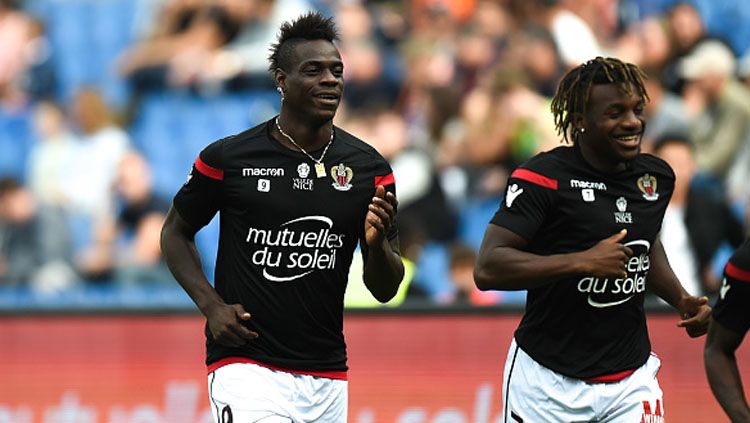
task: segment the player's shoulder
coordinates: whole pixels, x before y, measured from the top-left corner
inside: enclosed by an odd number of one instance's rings
[[[570,173],[570,168],[576,164],[577,158],[573,147],[567,146],[559,146],[549,151],[541,152],[530,158],[515,169],[510,177],[518,177],[530,172],[537,175],[556,181],[563,178]]]
[[[741,246],[736,249],[729,260],[734,266],[745,271],[749,280],[750,278],[750,239],[747,239]]]
[[[253,142],[266,137],[267,132],[266,129],[269,122],[266,121],[251,128],[236,134],[229,135],[223,138],[217,140],[206,146],[199,154],[200,159],[205,163],[217,168],[223,169],[228,167],[228,163],[231,159],[230,156],[232,151],[238,148],[245,148],[253,144]]]
[[[642,153],[634,160],[633,169],[638,172],[642,171],[648,173],[664,176],[673,179],[675,178],[674,171],[668,163],[662,159],[654,155],[647,153]]]
[[[522,164],[521,167],[525,167],[539,169],[547,168],[551,170],[557,169],[571,163],[576,156],[574,147],[570,146],[560,146],[546,151],[540,152],[535,155]]]

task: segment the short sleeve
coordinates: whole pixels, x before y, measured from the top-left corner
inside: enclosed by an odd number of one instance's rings
[[[377,186],[383,186],[387,192],[390,192],[396,195],[396,181],[392,170],[389,164],[382,158],[383,162],[382,166],[379,166],[375,172],[373,183],[373,194]],[[388,240],[394,248],[396,253],[400,254],[400,250],[399,246],[392,242],[398,237],[398,210],[396,210],[396,215],[395,220],[392,224],[386,236]],[[367,262],[368,247],[363,234],[359,243],[362,256],[365,263]]]
[[[391,167],[385,161],[383,167],[378,171],[376,173],[374,180],[374,188],[381,185],[385,188],[386,192],[392,192],[396,197],[396,181]],[[397,237],[398,233],[398,225],[396,219],[393,223],[387,235],[388,240],[391,241]]]
[[[491,221],[491,223],[505,228],[515,233],[528,241],[532,239],[544,222],[551,210],[555,200],[558,184],[557,180],[527,168],[518,168],[511,175],[508,181],[504,199]]]
[[[204,149],[195,160],[187,180],[174,198],[174,206],[181,217],[194,227],[200,228],[208,224],[221,207],[223,195],[224,170],[221,158],[221,142],[215,142]]]
[[[750,267],[743,263],[738,263],[730,259],[725,268],[723,285],[720,289],[720,293],[713,311],[713,318],[723,326],[737,333],[744,334],[750,329]]]

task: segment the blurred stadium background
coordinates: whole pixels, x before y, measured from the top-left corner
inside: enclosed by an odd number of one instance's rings
[[[338,0],[0,0],[0,381],[0,422],[208,422],[200,314],[164,267],[158,252],[158,230],[171,198],[184,181],[196,154],[208,143],[261,122],[277,113],[279,100],[266,69],[268,47],[280,22],[314,8],[337,18],[348,87],[336,124],[372,143],[393,165],[399,191],[402,250],[410,272],[397,299],[381,307],[361,288],[355,263],[346,300],[351,372],[350,421],[362,422],[495,422],[499,416],[501,371],[505,352],[525,298],[522,292],[480,292],[473,288],[471,269],[484,229],[499,204],[508,172],[534,154],[559,144],[548,106],[558,80],[567,69],[597,55],[611,55],[640,65],[648,75],[651,100],[643,149],[660,154],[675,167],[681,189],[667,215],[662,236],[671,262],[690,291],[714,296],[726,257],[747,232],[750,161],[750,2],[739,0]],[[665,359],[661,376],[669,422],[725,422],[707,386],[702,364],[702,340],[692,341],[674,327],[677,317],[652,297],[648,300],[653,349]],[[212,275],[218,230],[214,220],[197,239],[207,274]],[[663,147],[676,139],[693,145],[686,153]],[[748,380],[749,349],[740,349],[743,375]]]

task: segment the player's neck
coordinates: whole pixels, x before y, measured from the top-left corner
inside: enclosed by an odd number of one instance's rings
[[[323,122],[311,122],[307,120],[300,119],[292,115],[282,112],[278,118],[278,122],[279,126],[283,132],[294,140],[301,147],[308,151],[313,151],[325,147],[330,140],[333,125],[331,120]],[[282,134],[277,132],[277,138],[285,145],[294,149],[298,149]]]
[[[576,147],[580,153],[584,161],[590,166],[601,173],[610,174],[615,174],[624,171],[628,169],[628,162],[621,160],[614,160],[604,156],[589,148],[586,144],[579,141]]]

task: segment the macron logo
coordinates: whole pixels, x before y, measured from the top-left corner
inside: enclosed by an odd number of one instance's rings
[[[510,208],[515,200],[519,195],[523,193],[523,189],[519,188],[517,184],[514,184],[510,186],[509,187],[506,194],[505,201],[508,208]]]
[[[284,168],[242,168],[242,177],[253,176],[279,177],[284,177]]]

